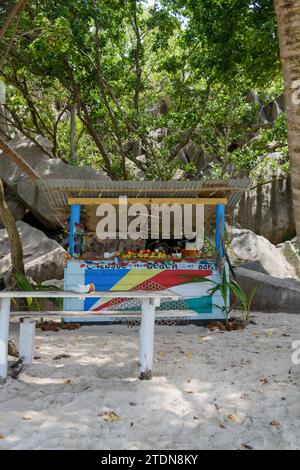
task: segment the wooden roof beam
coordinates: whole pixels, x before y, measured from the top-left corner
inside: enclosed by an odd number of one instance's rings
[[[201,205],[218,205],[220,204],[227,205],[227,198],[199,198],[195,197],[189,198],[157,198],[153,197],[143,198],[135,198],[127,197],[127,205],[138,203],[147,205],[156,204],[173,204],[175,203],[183,205],[186,204]],[[120,205],[122,198],[68,198],[68,205],[72,205],[76,204],[83,205],[98,205],[102,204],[109,203],[113,205]]]

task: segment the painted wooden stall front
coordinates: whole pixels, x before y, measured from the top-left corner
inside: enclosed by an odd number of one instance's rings
[[[65,299],[64,307],[65,311],[88,311],[92,314],[90,318],[83,318],[79,321],[92,321],[92,315],[97,313],[97,321],[101,312],[110,310],[123,312],[140,310],[139,300],[126,298],[125,292],[142,290],[161,291],[167,289],[183,297],[177,301],[162,301],[158,309],[160,317],[164,317],[164,311],[176,310],[182,311],[182,318],[187,310],[196,312],[195,320],[209,320],[224,319],[223,307],[224,303],[219,291],[212,296],[208,292],[211,287],[220,282],[223,271],[216,260],[223,258],[223,249],[225,214],[225,204],[216,204],[216,219],[215,242],[217,256],[213,259],[208,259],[156,260],[125,260],[118,257],[107,260],[92,260],[68,259],[65,271],[64,290],[73,290],[80,284],[85,285],[93,283],[96,290],[103,291],[124,291],[124,298],[116,299],[99,298],[85,299]],[[80,222],[81,205],[89,202],[78,199],[79,204],[75,204],[76,200],[71,200],[70,233],[69,250],[71,257],[74,253],[74,241],[75,225]],[[106,316],[102,321],[118,321],[117,316],[111,319]],[[229,271],[225,262],[226,275],[228,279]],[[215,200],[211,199],[208,204],[214,205]],[[205,278],[209,281],[204,283],[200,278]],[[72,321],[66,314],[65,319]],[[196,202],[201,204],[201,199]],[[101,204],[101,198],[97,202]]]

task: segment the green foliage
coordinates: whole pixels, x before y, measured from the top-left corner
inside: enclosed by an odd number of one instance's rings
[[[269,128],[259,126],[259,106],[247,98],[255,88],[265,104],[281,94],[282,86],[275,15],[272,0],[163,0],[154,8],[150,8],[141,0],[73,0],[33,0],[25,7],[16,31],[11,27],[10,33],[14,35],[11,50],[0,76],[8,85],[7,108],[11,114],[12,125],[35,142],[38,134],[48,138],[51,144],[50,155],[78,165],[87,164],[104,171],[115,179],[135,177],[127,163],[130,159],[144,173],[146,179],[169,179],[180,173],[179,178],[220,177],[225,178],[250,172],[251,176],[260,179],[269,165],[270,142],[277,141],[277,150],[283,153],[278,168],[288,172],[286,125],[283,116]],[[186,134],[199,146],[202,153],[187,161],[176,158],[178,151],[186,144]],[[73,130],[75,155],[71,151],[71,130],[70,109],[73,105],[76,111],[76,122]],[[130,150],[130,143],[139,144],[141,153],[146,156],[146,164],[137,161],[135,153]],[[150,134],[156,129],[164,129],[164,133],[158,141]],[[4,52],[9,38],[0,47]],[[233,153],[230,149],[233,143],[237,148]]]
[[[221,271],[220,283],[204,277],[197,277],[197,282],[209,282],[215,285],[207,291],[210,296],[212,296],[218,292],[220,293],[223,301],[223,305],[221,308],[219,305],[213,304],[217,308],[221,309],[224,315],[226,323],[228,322],[228,319],[231,308],[229,304],[229,300],[230,292],[234,294],[238,302],[243,314],[243,318],[245,321],[249,320],[250,309],[254,296],[256,292],[256,289],[252,289],[249,296],[247,294],[245,290],[241,287],[237,281],[233,280],[227,280],[227,275],[225,267],[223,267]]]
[[[21,273],[17,273],[16,278],[17,288],[21,291],[27,292],[28,291],[41,291],[45,292],[50,291],[60,291],[57,287],[52,285],[46,286],[42,285],[42,283],[38,282],[34,282]],[[26,302],[28,310],[37,311],[42,311],[42,306],[41,299],[28,297],[26,298]],[[52,297],[48,299],[56,306],[58,310],[63,310],[63,299],[59,298],[52,298]]]
[[[256,292],[256,288],[251,289],[251,291],[249,295],[249,297],[246,292],[236,281],[232,280],[230,284],[230,288],[231,290],[234,294],[240,305],[243,315],[243,319],[246,321],[250,320],[249,319],[250,311],[252,302]]]

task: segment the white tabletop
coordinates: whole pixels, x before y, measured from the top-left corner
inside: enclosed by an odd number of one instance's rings
[[[0,291],[0,298],[26,298],[30,297],[37,298],[97,298],[101,297],[110,298],[123,298],[142,299],[165,298],[174,300],[178,300],[181,296],[172,292],[167,290],[163,291],[147,291],[143,290],[137,291],[96,291],[89,293],[79,293],[72,291]]]

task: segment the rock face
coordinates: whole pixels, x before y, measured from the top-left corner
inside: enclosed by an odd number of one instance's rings
[[[100,179],[104,180],[109,178],[103,173],[101,174],[92,168],[87,166],[78,167],[65,163],[59,159],[52,159],[42,152],[40,148],[25,138],[17,138],[9,142],[10,146],[21,156],[26,160],[29,164],[40,176],[43,181],[49,178],[62,179]],[[41,223],[50,228],[57,228],[59,225],[49,206],[43,191],[40,191],[38,187],[12,162],[0,152],[0,175],[12,193],[18,197],[27,208],[29,208]]]
[[[296,243],[297,239],[295,237],[295,239],[291,241],[287,241],[277,246],[277,250],[281,253],[293,269],[299,280],[300,278],[300,260],[299,251],[296,247]]]
[[[24,260],[26,275],[37,281],[44,281],[52,279],[62,279],[64,275],[65,257],[66,251],[55,241],[48,238],[45,234],[23,222],[19,221],[17,225],[21,237],[24,254]],[[6,279],[11,268],[10,257],[10,246],[6,230],[2,229],[0,231],[0,278]]]
[[[287,242],[277,247],[272,244],[265,238],[257,235],[249,230],[232,228],[231,230],[231,242],[228,250],[234,265],[244,263],[243,267],[257,271],[282,279],[291,279],[300,280],[300,259],[295,248],[291,242]]]
[[[259,120],[260,124],[271,124],[276,121],[276,120],[280,114],[284,113],[286,108],[285,105],[285,101],[283,93],[282,95],[278,96],[275,100],[262,107],[261,112],[260,110]]]
[[[293,280],[289,280],[279,279],[272,276],[240,267],[235,269],[238,282],[245,290],[249,295],[252,289],[256,287],[256,292],[251,307],[251,311],[258,311],[266,313],[277,313],[281,312],[290,313],[300,313],[300,283]]]
[[[293,218],[293,213],[292,194],[290,178],[285,179],[280,179],[248,191],[243,195],[234,212],[232,221],[230,222],[232,225],[241,227],[252,231],[267,238],[272,243],[277,244],[282,242],[295,236],[295,226]]]

